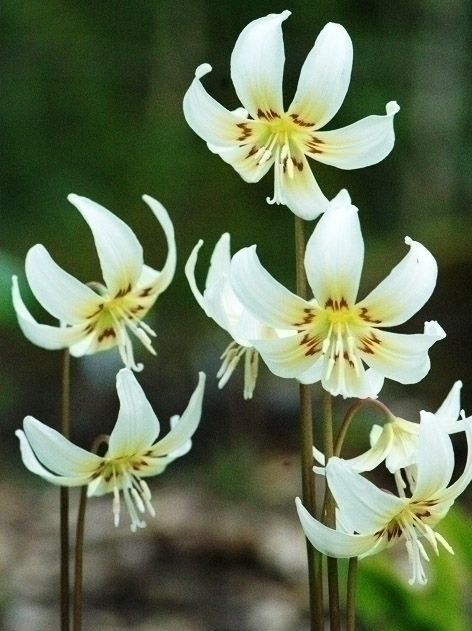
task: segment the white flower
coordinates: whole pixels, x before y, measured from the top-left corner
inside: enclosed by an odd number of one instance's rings
[[[415,487],[409,498],[399,488],[400,498],[380,489],[356,472],[344,461],[338,458],[331,458],[328,463],[326,473],[329,486],[337,505],[337,530],[325,526],[311,516],[303,506],[299,498],[296,499],[297,510],[305,534],[314,547],[324,554],[337,558],[362,557],[377,553],[401,540],[405,542],[411,568],[410,584],[427,582],[422,562],[429,559],[422,540],[426,539],[435,553],[439,552],[438,543],[452,554],[452,548],[434,528],[445,516],[457,497],[464,491],[472,478],[472,428],[470,420],[464,425],[468,446],[467,459],[464,470],[458,479],[448,487],[454,468],[454,452],[448,433],[432,413],[422,412],[421,417],[417,461],[417,477]]]
[[[252,22],[244,28],[237,41],[231,57],[231,76],[237,94],[244,107],[231,112],[224,108],[205,91],[200,79],[212,69],[206,63],[197,68],[195,78],[184,98],[184,113],[189,126],[207,142],[210,149],[235,168],[245,181],[257,183],[274,165],[274,196],[268,203],[285,204],[297,215],[305,219],[313,219],[325,210],[328,201],[320,189],[312,173],[306,157],[344,169],[355,169],[378,163],[390,153],[394,143],[393,118],[400,108],[395,101],[387,103],[385,116],[372,115],[339,130],[320,131],[334,116],[342,104],[349,85],[352,65],[352,42],[346,30],[339,24],[329,23],[321,31],[302,68],[295,96],[288,110],[284,109],[282,93],[283,68],[285,60],[281,24],[290,14],[290,10],[278,14],[271,14]]]
[[[367,451],[355,457],[344,460],[353,470],[360,473],[370,471],[385,461],[385,465],[389,472],[393,474],[399,488],[406,488],[404,476],[412,489],[416,479],[416,462],[419,444],[420,424],[391,415],[391,420],[382,425],[373,424],[369,438],[371,446]],[[464,431],[467,421],[460,409],[460,391],[462,387],[462,381],[456,381],[444,401],[435,413],[436,421],[450,434]],[[315,467],[315,472],[324,474],[325,459],[324,454],[314,448],[314,457],[323,467]]]
[[[109,438],[108,448],[104,457],[91,453],[73,444],[58,432],[30,416],[24,419],[23,430],[17,430],[24,465],[32,472],[56,485],[72,487],[88,485],[87,497],[113,493],[113,510],[115,527],[119,525],[121,492],[130,517],[133,531],[146,525],[139,515],[147,511],[154,516],[150,490],[143,478],[161,474],[169,463],[188,452],[191,446],[191,438],[199,424],[205,381],[205,373],[199,373],[199,381],[186,409],[180,418],[176,416],[171,419],[171,429],[167,435],[155,443],[160,431],[160,425],[144,393],[132,372],[124,368],[119,371],[116,380],[120,406],[117,422]]]
[[[203,294],[199,291],[195,277],[195,268],[200,248],[204,244],[201,239],[192,250],[185,267],[185,273],[193,294],[197,301],[208,317],[212,318],[218,325],[229,333],[233,340],[221,356],[223,362],[217,374],[220,389],[226,384],[240,360],[244,359],[244,399],[252,398],[257,379],[259,354],[248,339],[274,338],[285,333],[291,335],[291,331],[277,331],[261,323],[248,312],[237,298],[229,282],[229,276],[231,260],[230,247],[230,236],[227,232],[220,237],[213,251]]]
[[[306,274],[314,296],[313,300],[306,300],[292,293],[275,280],[260,264],[254,246],[242,249],[234,255],[231,265],[231,284],[239,300],[257,318],[269,326],[295,330],[297,334],[283,339],[251,340],[272,372],[279,376],[298,379],[303,383],[312,383],[321,380],[322,386],[332,394],[347,397],[375,397],[382,387],[384,376],[406,384],[419,382],[430,369],[428,350],[434,342],[444,337],[445,333],[436,322],[426,322],[423,334],[408,335],[389,332],[383,329],[403,323],[419,310],[431,295],[436,282],[437,266],[434,258],[424,246],[407,237],[405,241],[411,250],[383,282],[363,300],[356,302],[364,255],[364,246],[357,212],[346,191],[341,191],[321,218],[308,242],[305,255]],[[371,369],[366,372],[363,362]]]
[[[21,329],[27,338],[36,345],[48,349],[68,348],[73,356],[82,356],[118,346],[121,357],[126,366],[139,371],[143,366],[135,363],[129,330],[135,335],[151,353],[155,354],[151,341],[155,333],[142,319],[162,292],[168,287],[174,275],[176,263],[176,250],[173,226],[167,212],[161,204],[147,194],[143,196],[144,201],[148,204],[164,231],[168,247],[167,259],[161,271],[157,271],[144,264],[142,248],[134,233],[124,222],[102,206],[86,198],[70,194],[67,199],[77,208],[89,225],[93,235],[101,267],[104,284],[96,282],[85,285],[58,266],[40,243],[32,247],[27,253],[25,266],[27,279],[34,295],[44,308],[62,323],[60,327],[41,324],[35,321],[24,304],[19,291],[17,277],[13,277],[12,291],[13,303]]]

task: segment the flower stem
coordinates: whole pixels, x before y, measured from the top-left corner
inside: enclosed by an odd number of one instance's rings
[[[73,603],[73,631],[81,631],[82,597],[83,571],[83,554],[84,540],[85,518],[87,499],[87,488],[86,486],[81,489],[76,529],[75,556],[74,588]]]
[[[302,487],[303,503],[312,514],[316,516],[316,502],[315,481],[312,469],[313,465],[313,427],[311,389],[309,385],[299,384],[300,408],[301,471],[302,475]],[[309,586],[310,610],[311,631],[320,631],[324,628],[323,619],[323,595],[321,555],[311,545],[307,539],[307,555]],[[304,221],[295,216],[296,291],[302,298],[307,298],[307,283],[304,265],[305,237],[304,232]]]
[[[334,451],[334,455],[339,457],[342,449],[347,432],[354,417],[363,407],[371,407],[381,411],[385,415],[387,422],[392,420],[394,417],[390,410],[381,402],[379,400],[366,398],[359,400],[354,403],[349,407],[343,420],[337,436]]]
[[[329,602],[330,624],[331,631],[340,631],[340,619],[339,596],[337,559],[328,556],[327,561],[328,585]],[[323,391],[323,397],[322,401],[323,411],[323,443],[326,462],[333,456],[334,446],[332,412],[332,400],[331,396],[327,391]],[[325,508],[324,523],[331,528],[336,528],[335,507],[332,495],[327,485],[325,486],[325,499],[324,504]]]
[[[69,489],[65,487],[61,487],[60,492],[60,533],[61,567],[60,575],[61,587],[61,631],[69,631],[70,627],[70,589],[69,566]],[[62,378],[62,415],[61,432],[66,438],[70,438],[70,357],[68,349],[65,349],[63,353]]]
[[[355,606],[356,588],[357,570],[358,560],[356,556],[349,559],[347,590],[347,601],[346,624],[346,631],[355,631]]]

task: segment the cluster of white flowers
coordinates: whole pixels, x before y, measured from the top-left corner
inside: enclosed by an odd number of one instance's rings
[[[386,115],[372,115],[338,130],[320,131],[335,115],[347,94],[352,66],[352,42],[345,29],[337,23],[325,25],[303,65],[295,95],[288,109],[283,106],[282,85],[284,62],[282,23],[290,14],[289,10],[252,21],[238,37],[231,59],[231,77],[242,107],[229,112],[206,92],[200,79],[212,69],[207,63],[199,67],[184,99],[184,116],[192,129],[248,182],[257,182],[274,167],[274,192],[269,204],[284,204],[300,218],[312,220],[321,215],[306,245],[304,265],[313,298],[303,299],[280,284],[260,264],[255,245],[241,249],[231,257],[229,233],[223,234],[214,248],[203,294],[198,288],[194,273],[202,241],[197,242],[184,268],[192,292],[203,311],[233,338],[223,354],[218,387],[224,387],[239,362],[244,362],[244,398],[253,397],[260,356],[273,374],[308,384],[317,382],[334,397],[377,398],[386,377],[403,384],[418,383],[430,370],[429,348],[446,334],[436,321],[425,322],[423,333],[405,334],[385,330],[405,323],[427,302],[436,284],[437,263],[425,246],[406,236],[407,253],[386,278],[362,300],[357,297],[365,252],[358,212],[345,189],[329,201],[319,187],[306,158],[347,170],[375,164],[390,154],[394,144],[393,118],[400,109],[394,100],[386,104]],[[116,377],[121,409],[104,456],[87,452],[30,416],[18,433],[24,465],[53,484],[68,486],[88,485],[88,496],[113,492],[113,512],[118,525],[121,493],[134,530],[144,525],[140,513],[154,513],[144,478],[162,472],[168,463],[187,452],[200,418],[205,377],[203,373],[183,417],[173,419],[171,432],[156,443],[160,426],[133,373],[143,367],[135,362],[129,331],[153,354],[152,338],[156,334],[142,319],[171,281],[176,267],[176,250],[173,226],[165,209],[150,196],[143,197],[162,227],[168,244],[168,259],[160,272],[145,265],[141,246],[130,228],[104,207],[74,194],[68,198],[89,224],[95,240],[103,281],[83,284],[59,267],[41,244],[35,245],[26,256],[26,275],[34,296],[60,323],[59,327],[36,323],[21,299],[16,276],[13,280],[13,302],[22,331],[33,343],[48,349],[68,348],[77,357],[117,346],[125,366]],[[428,559],[422,538],[438,553],[438,543],[452,553],[449,544],[433,529],[472,479],[472,420],[460,415],[459,393],[461,385],[458,381],[437,413],[421,412],[420,424],[393,417],[383,427],[373,426],[369,451],[347,461],[335,456],[326,462],[318,450],[316,473],[325,476],[337,507],[336,528],[329,528],[308,512],[297,497],[297,510],[306,536],[322,553],[335,557],[366,556],[404,539],[412,568],[411,582],[423,583],[427,579],[421,562]],[[466,465],[458,480],[450,484],[455,463],[450,433],[464,432],[469,446]],[[361,474],[384,463],[395,479],[397,496],[379,489]]]

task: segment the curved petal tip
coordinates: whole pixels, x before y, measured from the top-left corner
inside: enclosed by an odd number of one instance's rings
[[[200,79],[207,74],[212,71],[212,67],[211,65],[207,63],[202,63],[204,64],[199,65],[196,70],[195,73],[195,78]]]

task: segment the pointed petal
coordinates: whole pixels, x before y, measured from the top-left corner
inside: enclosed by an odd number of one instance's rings
[[[337,130],[318,132],[314,134],[309,146],[317,148],[307,151],[307,155],[320,162],[348,170],[361,168],[378,163],[386,157],[393,149],[395,138],[393,127],[393,118],[400,108],[394,100],[386,104],[386,115],[371,115],[352,124]]]
[[[200,422],[203,397],[206,377],[204,372],[200,372],[198,384],[194,392],[191,397],[188,405],[178,421],[172,428],[168,434],[154,445],[152,449],[153,456],[160,457],[167,455],[172,456],[176,451],[180,452],[195,432]]]
[[[370,322],[374,321],[376,326],[387,327],[398,325],[406,321],[424,305],[431,295],[436,284],[437,276],[437,264],[431,253],[421,244],[406,236],[405,243],[410,246],[410,250],[402,260],[397,264],[386,278],[363,300],[357,305],[361,310],[365,310]]]
[[[420,411],[421,418],[419,431],[417,456],[416,460],[417,470],[415,487],[411,501],[435,498],[448,486],[454,469],[454,452],[451,441],[447,432],[431,412]]]
[[[245,127],[247,134],[251,130],[251,135],[247,137],[252,143],[229,148],[219,149],[215,147],[210,147],[213,152],[218,154],[225,162],[229,164],[235,169],[245,182],[252,183],[260,181],[265,174],[270,170],[274,163],[274,156],[272,156],[260,165],[260,154],[257,152],[262,148],[264,143],[258,132],[257,126],[257,122],[253,122]]]
[[[441,493],[441,501],[447,502],[449,501],[453,501],[465,490],[472,480],[472,417],[464,420],[464,428],[467,440],[467,457],[463,472],[455,482],[451,486]]]
[[[117,373],[116,381],[117,391],[120,402],[120,408],[116,424],[110,436],[108,449],[106,454],[106,458],[113,458],[126,457],[143,453],[149,449],[159,434],[159,422],[149,402],[131,370],[124,368]]]
[[[290,16],[290,11],[284,11],[279,14],[271,14],[253,21],[245,27],[238,38],[231,56],[231,76],[237,94],[242,104],[254,119],[258,118],[258,111],[267,112],[273,111],[279,114],[283,112],[282,80],[285,59],[281,23]]]
[[[459,419],[460,413],[460,396],[463,383],[460,381],[456,381],[453,385],[450,391],[443,402],[435,413],[436,418],[444,425],[455,422]]]
[[[305,331],[289,337],[259,340],[253,340],[253,344],[272,373],[278,376],[286,378],[297,378],[303,383],[313,383],[319,380],[322,374],[317,365],[322,365],[321,344],[312,339]]]
[[[168,254],[164,265],[161,270],[156,272],[155,280],[150,284],[150,293],[155,296],[161,294],[169,285],[173,279],[175,273],[177,256],[176,249],[176,245],[174,227],[167,211],[162,204],[155,199],[148,195],[143,195],[142,198],[151,210],[160,224],[164,232],[167,244]],[[141,278],[138,284],[141,284],[142,280]]]
[[[91,477],[90,473],[73,476],[61,476],[53,474],[41,465],[33,451],[26,437],[25,433],[21,430],[16,430],[15,434],[18,438],[20,442],[20,450],[23,463],[28,470],[49,482],[57,485],[70,487],[86,485],[89,481]]]
[[[296,497],[296,505],[299,518],[306,537],[314,547],[322,553],[328,556],[338,558],[347,558],[360,556],[372,551],[378,544],[378,537],[372,534],[350,534],[343,532],[337,531],[324,525],[310,515],[303,505],[300,498]],[[379,547],[378,552],[383,548]]]
[[[277,198],[277,203],[283,203],[296,215],[306,220],[312,220],[318,217],[328,206],[328,200],[321,190],[311,170],[309,163],[303,154],[294,152],[293,156],[295,167],[292,171],[285,170],[276,164],[275,167],[280,169],[280,190],[278,195],[274,196],[274,202]],[[268,203],[273,203],[271,199],[267,199]]]
[[[33,293],[42,306],[54,317],[69,324],[76,324],[82,322],[89,316],[95,313],[102,300],[95,292],[58,266],[51,257],[43,245],[37,244],[30,249],[27,254],[25,264],[26,275]]]
[[[430,360],[428,354],[429,348],[437,341],[445,337],[445,333],[438,323],[433,321],[425,323],[425,332],[421,334],[398,334],[376,329],[373,335],[376,339],[375,343],[370,346],[368,352],[360,351],[363,360],[371,367],[385,377],[389,378],[404,384],[416,383],[426,376],[430,368]]]
[[[101,463],[103,459],[73,444],[58,432],[30,416],[26,416],[23,423],[23,429],[27,439],[37,459],[51,471],[59,475],[71,477],[91,475]]]
[[[368,471],[371,471],[384,461],[391,450],[394,439],[393,427],[392,423],[386,423],[381,429],[380,435],[371,447],[371,448],[359,456],[346,460],[346,462],[351,467],[353,471],[360,473]]]
[[[87,198],[73,194],[69,194],[68,199],[80,212],[88,224],[92,232],[100,262],[103,278],[110,294],[115,295],[121,292],[130,291],[135,285],[141,273],[143,264],[143,257],[142,248],[133,231],[120,219],[104,207]]]
[[[231,257],[230,248],[230,237],[229,233],[223,233],[215,246],[211,257],[209,270],[207,276],[205,284],[205,288],[208,288],[220,279],[222,275],[228,275],[230,270]]]
[[[334,396],[342,395],[345,398],[353,397],[360,398],[376,398],[383,385],[383,377],[375,371],[370,370],[366,370],[360,358],[356,358],[357,365],[348,357],[338,357],[332,369],[328,366],[330,360],[328,356],[323,356],[322,387]]]
[[[329,300],[340,302],[343,298],[350,308],[354,305],[358,290],[364,255],[364,245],[358,215],[357,208],[352,205],[347,191],[343,190],[330,202],[326,211],[319,221],[307,244],[305,256],[305,265],[308,281],[319,304],[324,307]]]
[[[274,279],[262,266],[256,253],[256,245],[242,249],[234,255],[231,264],[231,272],[230,281],[235,294],[241,302],[256,318],[272,327],[286,329],[297,329],[300,323],[307,314],[304,310],[313,311],[313,305],[292,293]]]
[[[55,350],[65,348],[76,343],[85,336],[84,330],[84,326],[81,324],[70,327],[59,327],[41,324],[36,321],[31,315],[24,304],[19,291],[17,277],[13,275],[12,280],[12,300],[20,328],[27,339],[37,346],[50,350]]]
[[[208,94],[201,82],[201,78],[211,70],[211,65],[203,64],[197,68],[193,82],[184,97],[183,108],[185,119],[194,132],[207,142],[212,144],[216,150],[227,147],[238,147],[238,140],[243,132],[243,128],[237,125],[251,125],[247,117],[239,112],[232,112],[226,109]]]
[[[207,312],[203,295],[198,288],[195,277],[195,269],[197,261],[199,251],[203,244],[203,240],[201,238],[191,252],[185,265],[185,275],[189,284],[191,290],[197,302],[201,308],[205,311],[206,315],[210,315]]]
[[[319,34],[311,51],[304,62],[301,72],[296,93],[288,114],[296,114],[298,118],[312,125],[317,130],[330,121],[339,109],[345,97],[349,84],[351,75],[353,52],[351,40],[347,32],[340,24],[328,23]]]
[[[397,497],[378,488],[368,480],[352,470],[347,462],[334,456],[328,462],[326,469],[327,482],[342,516],[343,520],[353,532],[366,533],[373,533],[382,530],[388,525],[392,518],[402,510],[409,501],[405,499]]]

